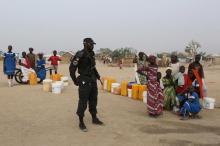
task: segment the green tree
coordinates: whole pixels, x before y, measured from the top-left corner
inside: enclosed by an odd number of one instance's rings
[[[136,52],[136,50],[135,49],[126,47],[127,48],[120,48],[116,49],[113,51],[111,56],[114,61],[116,61],[123,58],[134,57]]]

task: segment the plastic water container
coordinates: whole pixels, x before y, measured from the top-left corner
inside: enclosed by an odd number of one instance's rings
[[[113,90],[113,94],[118,95],[122,94],[121,93],[121,87],[119,85],[117,88],[116,86]]]
[[[52,80],[50,79],[46,79],[44,80],[43,81],[43,91],[50,92],[52,91]]]
[[[104,85],[103,89],[107,91],[108,84],[108,80],[109,79],[105,78],[103,84],[104,84],[103,87]]]
[[[107,78],[108,77],[101,77],[101,80],[103,84],[101,87],[102,90],[106,90],[104,88],[105,84],[106,83],[104,83]]]
[[[209,109],[214,109],[215,101],[215,99],[210,97],[205,97],[204,99],[204,103],[203,104],[204,108]]]
[[[60,82],[56,82],[52,83],[52,93],[57,94],[61,94],[62,90],[62,83]]]
[[[132,85],[137,83],[133,82],[129,82],[127,86],[128,89],[132,89]]]
[[[132,89],[127,89],[128,93],[128,97],[131,98],[132,98]]]
[[[51,77],[52,80],[55,81],[60,81],[61,80],[61,76],[63,75],[57,74],[52,74]]]
[[[36,73],[32,72],[29,74],[29,84],[32,85],[37,85],[37,77]]]
[[[120,83],[112,83],[111,86],[111,93],[114,93],[114,89],[120,87]]]
[[[147,90],[147,86],[145,85],[139,85],[139,98],[137,99],[142,100],[143,100],[143,92]]]
[[[128,82],[127,81],[123,81],[121,84],[121,95],[123,96],[127,96],[128,92],[127,91]]]
[[[109,78],[108,80],[107,87],[107,91],[110,92],[111,92],[111,87],[112,83],[115,83],[117,81],[115,79]]]
[[[68,80],[70,79],[66,76],[62,76],[61,79],[62,83],[63,81],[63,86],[68,86],[69,84]]]
[[[61,85],[61,89],[64,89],[64,85],[63,81],[57,81],[55,82]]]
[[[147,91],[144,91],[143,94],[143,102],[146,103],[147,103]]]
[[[134,99],[138,99],[139,97],[139,85],[137,84],[133,84],[132,87],[132,98]]]

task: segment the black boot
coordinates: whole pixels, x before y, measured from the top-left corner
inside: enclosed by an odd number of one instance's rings
[[[92,115],[92,123],[98,125],[103,125],[104,123],[97,118],[96,115]]]
[[[80,130],[84,131],[82,132],[87,132],[88,131],[85,125],[82,117],[79,117],[79,122],[80,120],[79,125]]]

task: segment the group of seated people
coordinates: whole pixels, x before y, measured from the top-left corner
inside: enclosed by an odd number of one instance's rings
[[[164,110],[172,111],[179,114],[179,115],[183,117],[180,119],[187,119],[190,117],[195,118],[199,118],[198,113],[200,112],[201,108],[199,98],[201,98],[200,93],[199,84],[196,78],[193,81],[194,75],[192,70],[188,70],[188,74],[185,74],[185,68],[184,66],[180,66],[179,71],[176,78],[175,79],[173,75],[172,77],[172,70],[173,69],[169,68],[166,70],[166,74],[161,80],[161,74],[159,71],[157,77],[164,95]]]
[[[166,73],[163,78],[161,72],[157,72],[156,76],[157,80],[157,83],[152,80],[154,75],[149,71],[152,67],[150,58],[142,52],[134,59],[134,63],[137,63],[137,77],[136,77],[139,81],[135,80],[141,84],[147,84],[149,89],[148,94],[148,101],[150,102],[154,101],[155,106],[150,105],[149,106],[147,102],[148,112],[153,108],[156,112],[158,109],[158,105],[160,104],[159,100],[161,101],[161,98],[158,98],[160,93],[158,93],[162,91],[163,101],[162,99],[163,109],[164,110],[172,111],[180,115],[183,120],[190,118],[188,117],[197,118],[201,118],[198,115],[201,109],[200,101],[199,98],[203,99],[207,90],[205,85],[203,68],[200,63],[201,55],[195,55],[195,61],[189,64],[187,73],[184,72],[186,71],[185,66],[181,66],[176,55],[171,55],[171,62],[170,67],[166,69]],[[153,68],[158,68],[156,64]],[[155,85],[159,82],[159,87]],[[146,62],[150,62],[148,66]],[[145,70],[142,69],[145,68]]]
[[[24,51],[22,52],[21,57],[20,59],[19,57],[18,63],[20,66],[22,74],[22,79],[21,79],[23,83],[28,83],[29,78],[29,74],[32,72],[37,74],[37,77],[41,79],[42,80],[46,78],[46,70],[45,66],[46,62],[44,58],[43,53],[40,53],[37,55],[33,53],[34,48],[29,48],[29,52],[28,54]],[[17,60],[15,53],[12,52],[13,47],[10,45],[8,47],[8,52],[4,53],[3,56],[4,57],[3,64],[3,70],[6,75],[7,74],[9,87],[12,87],[13,85],[13,76],[14,78],[16,68]],[[49,69],[50,71],[50,75],[52,75],[52,70],[56,71],[55,72],[56,75],[57,73],[58,65],[58,61],[61,61],[60,57],[57,56],[57,52],[56,50],[53,51],[53,55],[47,60],[51,62],[51,65]]]

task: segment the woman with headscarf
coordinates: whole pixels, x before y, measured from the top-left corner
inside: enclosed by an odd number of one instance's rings
[[[150,56],[149,59],[149,63],[148,67],[143,68],[138,70],[138,72],[146,71],[147,73],[148,81],[148,85],[147,102],[147,107],[149,115],[155,117],[159,116],[163,111],[163,94],[162,90],[160,86],[160,84],[157,79],[158,65],[157,67],[156,61],[156,57],[154,56]]]
[[[204,91],[207,92],[207,90],[204,79],[204,75],[203,66],[200,64],[201,56],[202,55],[198,54],[195,57],[195,61],[190,64],[189,63],[188,72],[192,71],[194,75],[192,78],[192,80],[198,83],[196,86],[196,89],[195,89],[197,93],[198,93],[200,98],[203,98],[204,96]]]
[[[143,52],[139,52],[138,57],[139,58],[135,57],[135,60],[134,58],[133,63],[135,63],[138,65],[135,67],[135,71],[142,68],[146,67],[147,65],[146,66],[147,60],[147,55]],[[136,80],[138,84],[145,85],[147,84],[147,79],[145,74],[141,73],[137,73]]]
[[[166,71],[166,76],[164,76],[162,80],[164,88],[164,109],[167,110],[173,110],[173,109],[176,105],[176,95],[174,83],[172,77],[172,71],[169,67]]]

